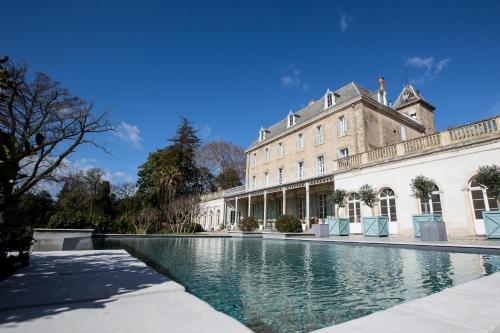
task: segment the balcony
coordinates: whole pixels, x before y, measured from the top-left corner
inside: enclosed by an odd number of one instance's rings
[[[333,173],[360,167],[360,166],[368,164],[381,162],[393,159],[446,148],[488,139],[500,136],[499,122],[500,124],[500,116],[495,117],[483,120],[470,124],[453,128],[434,134],[402,142],[398,144],[384,147],[375,150],[354,155],[336,160],[334,164]]]

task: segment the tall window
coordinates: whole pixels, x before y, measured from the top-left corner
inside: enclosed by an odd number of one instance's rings
[[[252,178],[252,188],[255,189],[256,187],[256,178],[255,174]]]
[[[277,180],[278,184],[283,184],[283,168],[278,168],[277,177],[278,175],[277,179],[278,178]]]
[[[335,102],[334,100],[334,96],[332,92],[327,92],[326,97],[326,108],[329,108],[333,106]]]
[[[320,219],[325,219],[327,214],[326,203],[326,195],[324,194],[319,194],[318,197],[318,214]]]
[[[255,151],[252,156],[252,163],[253,167],[255,167],[257,162],[257,155]]]
[[[345,116],[340,116],[338,119],[338,135],[341,136],[345,135],[347,132],[347,124]]]
[[[304,138],[303,133],[301,133],[297,135],[297,148],[298,150],[302,150],[304,147]]]
[[[361,221],[360,204],[359,195],[356,193],[351,193],[348,197],[348,212],[349,222],[352,223],[357,223]]]
[[[269,174],[270,173],[266,172],[264,174],[264,186],[267,186],[265,187],[269,186]]]
[[[303,161],[299,161],[297,165],[297,176],[299,180],[300,180],[304,179],[305,175],[305,165]]]
[[[283,142],[279,142],[278,145],[278,155],[279,157],[283,157],[284,153],[284,149]]]
[[[325,174],[325,163],[324,156],[322,155],[317,157],[317,166],[316,164],[317,170],[317,176],[321,176]]]
[[[266,139],[266,130],[263,128],[261,128],[259,132],[259,141],[262,141]]]
[[[442,214],[441,202],[440,197],[439,188],[435,185],[434,189],[431,194],[431,198],[427,200],[420,200],[420,205],[422,215],[423,214]]]
[[[318,144],[322,144],[323,142],[323,127],[322,125],[318,125],[315,130],[315,143]]]
[[[217,225],[220,225],[220,220],[221,214],[219,209],[217,209],[216,214],[216,219]]]
[[[281,216],[282,214],[283,216],[283,201],[281,199],[277,199],[277,217]]]
[[[296,119],[295,114],[290,111],[288,117],[288,127],[290,127],[294,125],[295,125],[296,121]]]
[[[235,223],[235,220],[236,214],[234,210],[233,209],[230,213],[230,223],[233,224]]]
[[[389,218],[389,222],[396,222],[397,220],[395,197],[393,190],[389,189],[384,189],[380,194],[379,198],[380,206],[380,212],[382,216],[385,216]]]
[[[401,126],[401,139],[402,141],[406,141],[407,139],[407,133],[406,128],[405,126]]]
[[[297,214],[299,217],[299,219],[304,219],[305,217],[305,198],[304,196],[300,196],[299,198],[298,196],[297,209]]]
[[[270,156],[269,149],[267,146],[264,150],[264,153],[265,161],[269,161]]]
[[[339,151],[339,156],[340,158],[344,158],[349,156],[348,149],[346,146],[345,148],[341,148]]]
[[[488,195],[487,191],[478,183],[474,180],[472,180],[469,185],[470,193],[472,201],[475,219],[479,220],[483,220],[482,212],[485,211],[499,210],[498,204],[494,198],[490,195]]]

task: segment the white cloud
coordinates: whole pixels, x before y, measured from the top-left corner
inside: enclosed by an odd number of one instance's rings
[[[212,134],[212,128],[210,126],[206,125],[204,125],[199,132],[202,140],[205,140],[209,138]]]
[[[352,21],[352,17],[347,15],[345,12],[341,12],[339,18],[339,23],[341,31],[341,32],[345,32],[348,28],[350,24]]]
[[[418,73],[416,77],[409,80],[413,83],[422,83],[434,80],[448,65],[451,59],[449,58],[441,59],[437,59],[432,56],[425,57],[413,56],[415,57],[406,58],[404,61],[404,66],[409,67],[416,69]]]
[[[294,64],[290,64],[283,68],[279,69],[282,73],[280,80],[283,87],[291,88],[295,88],[300,87],[304,90],[306,91],[309,89],[309,85],[305,82],[304,83],[302,79],[300,70],[297,69]]]
[[[142,148],[142,143],[141,145],[142,138],[140,135],[140,130],[136,125],[132,125],[125,122],[121,122],[115,129],[113,133],[117,137],[130,144],[133,148],[140,149]]]
[[[116,178],[122,182],[124,181],[127,182],[131,182],[133,181],[133,177],[130,175],[122,171],[117,171],[113,173],[114,178]]]

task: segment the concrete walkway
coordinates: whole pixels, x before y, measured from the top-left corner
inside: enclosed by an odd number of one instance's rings
[[[105,251],[49,252],[32,253],[31,265],[17,274],[0,283],[0,332],[7,332],[160,332],[251,332],[248,328],[234,319],[214,309],[209,305],[184,290],[183,286],[158,273],[130,255],[125,250],[103,250]]]
[[[500,333],[500,273],[496,273],[440,292],[435,294],[396,306],[384,311],[374,313],[368,316],[319,330],[314,332],[321,333],[367,332],[402,333],[422,332],[429,333],[456,332],[490,332]]]

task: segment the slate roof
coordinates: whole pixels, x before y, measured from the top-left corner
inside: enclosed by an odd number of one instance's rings
[[[377,92],[372,92],[356,83],[352,82],[333,92],[335,95],[335,104],[339,104],[343,102],[351,99],[359,95],[362,95],[373,99],[377,101]],[[303,123],[324,111],[324,96],[318,100],[314,101],[305,107],[296,112],[297,117],[294,127]],[[266,128],[266,139],[264,141],[271,139],[286,131],[288,122],[288,117],[285,118],[271,126]],[[250,149],[254,146],[259,143],[258,138],[247,148]]]

